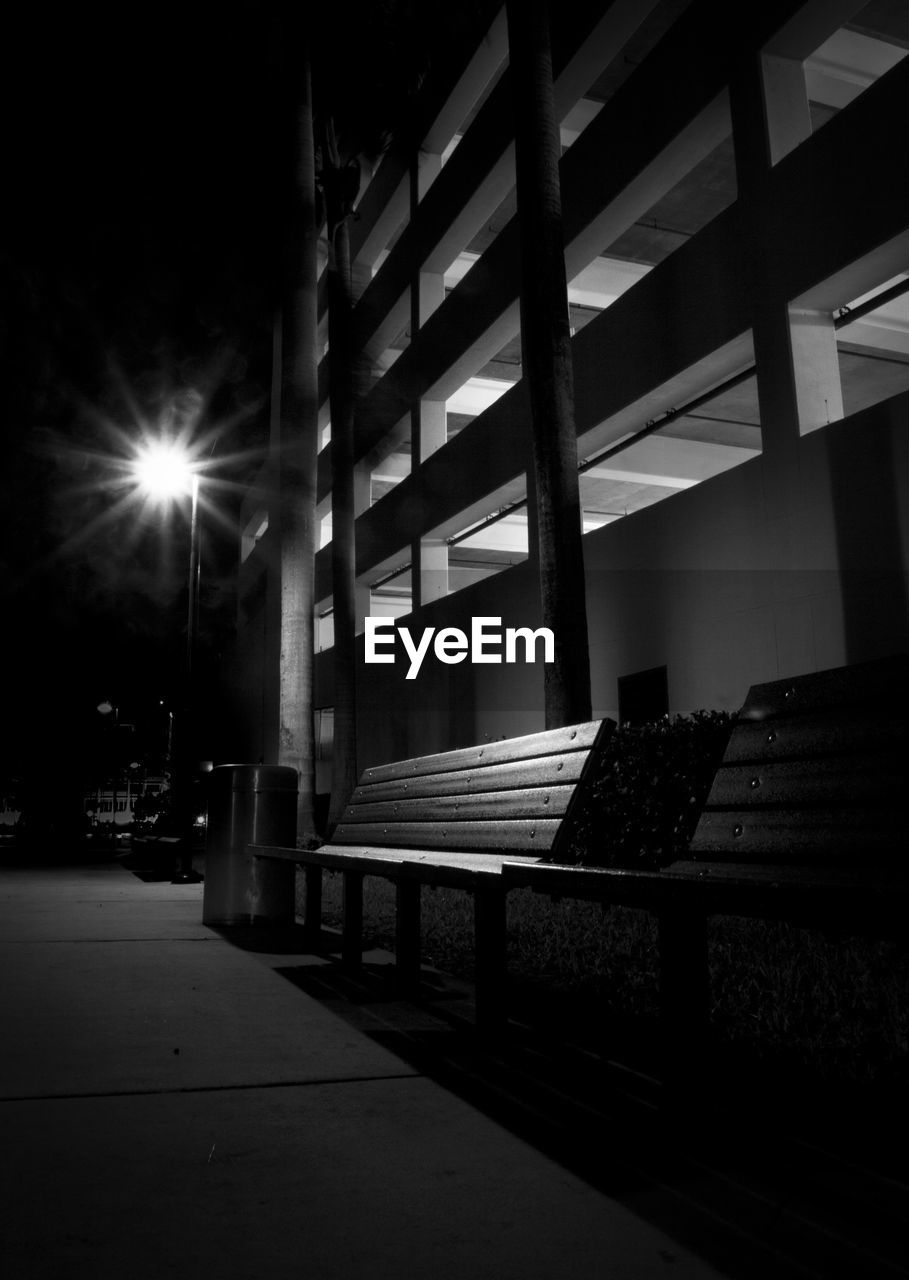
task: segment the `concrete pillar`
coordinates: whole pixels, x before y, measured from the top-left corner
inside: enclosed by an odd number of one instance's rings
[[[373,278],[373,271],[371,266],[360,262],[354,262],[351,266],[351,279],[354,302],[358,301]]]
[[[812,134],[812,130],[803,62],[792,58],[764,55],[761,60],[764,91],[763,96],[769,160],[771,167]]]
[[[361,461],[354,466],[354,514],[356,519],[371,506],[371,466]],[[358,579],[355,583],[354,609],[355,613],[355,632],[360,635],[365,629],[365,618],[370,614],[370,587]]]
[[[421,604],[426,604],[447,595],[449,588],[448,565],[448,542],[422,538],[420,548],[420,582],[419,587]]]
[[[436,271],[420,271],[414,289],[417,295],[412,301],[412,330],[417,331],[444,300],[444,276]],[[411,217],[415,217],[416,209],[431,184],[441,171],[442,166],[441,155],[427,152],[420,152],[417,157],[412,185],[412,202]]]
[[[742,231],[753,246],[753,272],[746,284],[752,296],[752,330],[761,425],[765,502],[767,567],[774,571],[779,603],[775,620],[778,661],[784,669],[798,670],[811,660],[811,627],[786,599],[789,573],[803,499],[800,478],[800,411],[806,397],[800,394],[799,385],[805,378],[796,368],[803,354],[794,338],[788,298],[772,290],[772,257],[776,247],[768,242],[760,217],[762,190],[771,167],[811,133],[802,66],[789,58],[761,56],[753,51],[745,56],[731,85],[730,96],[739,198],[746,221]]]
[[[420,459],[423,461],[446,443],[447,435],[446,401],[440,401],[422,400],[420,418]]]
[[[841,380],[834,322],[831,313],[789,308],[789,314],[799,429],[802,435],[844,417]]]
[[[773,473],[775,486],[786,485],[788,480],[794,479],[798,469],[799,413],[792,339],[787,305],[783,300],[757,297],[753,316],[753,336],[763,452],[765,467]]]
[[[419,272],[419,322],[421,326],[444,300],[444,276],[438,273],[430,272]]]
[[[789,299],[771,295],[765,286],[772,273],[764,267],[764,256],[774,251],[766,242],[762,226],[754,225],[745,228],[755,247],[754,275],[750,283],[753,295],[753,333],[764,458],[774,504],[785,511],[798,502],[798,435],[821,424],[843,414],[832,322],[827,333],[818,315],[808,320],[803,312],[790,317]],[[745,209],[751,208],[771,167],[812,133],[803,66],[799,59],[777,55],[761,55],[753,51],[745,55],[731,86],[730,101],[739,193]]]
[[[755,311],[755,347],[758,358],[758,382],[765,453],[785,462],[788,452],[783,436],[795,437],[843,417],[842,395],[835,331],[831,315],[779,306],[788,299],[763,299]],[[751,61],[733,95],[733,119],[737,152],[737,174],[748,196],[754,193],[770,168],[812,134],[803,62],[797,58],[766,54]],[[756,331],[767,326],[780,328],[778,333]],[[754,228],[755,241],[761,237],[761,227]]]
[[[432,183],[442,170],[441,154],[420,151],[418,155],[416,164],[417,168],[416,176],[417,198],[421,200]],[[413,216],[413,209],[410,215]]]
[[[448,545],[443,541],[424,538],[415,541],[412,548],[412,588],[414,608],[448,595]],[[412,471],[419,494],[419,469],[425,459],[447,442],[446,406],[444,401],[421,400],[412,413]],[[411,311],[411,327],[414,334],[444,300],[444,277],[440,272],[418,272],[412,288]],[[415,207],[441,169],[441,155],[421,153],[418,158],[412,189]]]
[[[446,542],[423,537],[415,549],[419,557],[419,564],[415,564],[412,579],[415,598],[422,604],[446,596],[449,590],[448,569],[448,547]],[[419,424],[419,457],[421,462],[446,443],[447,435],[447,418],[445,401],[424,401],[420,403]]]
[[[371,464],[362,461],[354,465],[354,514],[358,517],[371,507],[371,475],[372,469]]]

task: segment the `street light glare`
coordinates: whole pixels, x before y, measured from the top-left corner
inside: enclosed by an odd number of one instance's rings
[[[134,469],[134,475],[140,486],[150,497],[161,499],[176,498],[191,491],[193,470],[185,450],[177,445],[168,443],[157,443],[146,446],[138,455]]]

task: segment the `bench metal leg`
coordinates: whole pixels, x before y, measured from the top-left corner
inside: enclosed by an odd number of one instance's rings
[[[397,880],[396,885],[396,970],[399,983],[408,990],[415,991],[419,989],[420,969],[421,884],[417,881]]]
[[[477,1030],[485,1034],[495,1034],[504,1027],[506,1011],[506,890],[498,884],[480,887],[475,891],[476,1013]]]
[[[321,938],[322,898],[322,867],[307,864],[304,871],[305,881],[304,921],[303,924],[305,945],[314,948],[318,948]]]
[[[362,964],[363,938],[363,873],[355,871],[344,871],[342,901],[343,916],[342,935],[342,964],[349,968],[359,968]]]
[[[672,1094],[684,1093],[697,1088],[701,1079],[709,1015],[709,989],[707,943],[707,917],[702,912],[665,912],[659,919],[660,1002],[664,1081]]]

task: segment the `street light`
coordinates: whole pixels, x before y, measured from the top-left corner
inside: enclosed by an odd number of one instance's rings
[[[191,777],[193,672],[198,624],[201,564],[198,510],[199,500],[199,472],[189,453],[177,442],[164,441],[145,445],[137,454],[132,474],[140,489],[151,499],[168,502],[189,495],[191,500],[188,587],[188,605],[182,726],[178,723],[175,787],[176,810],[179,827],[179,863],[171,883],[198,883],[203,877],[192,868],[193,813]]]

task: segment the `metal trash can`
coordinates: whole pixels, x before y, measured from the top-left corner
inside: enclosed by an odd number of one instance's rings
[[[249,843],[295,848],[298,780],[296,770],[288,766],[224,765],[216,767],[210,775],[209,810],[203,897],[203,924],[226,925],[293,922],[295,914],[295,865],[291,862],[256,859],[246,851]]]

